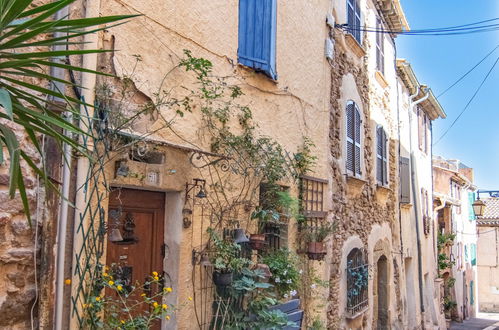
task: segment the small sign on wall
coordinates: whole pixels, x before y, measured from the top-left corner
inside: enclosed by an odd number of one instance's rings
[[[146,183],[150,185],[159,185],[160,183],[160,176],[159,172],[153,171],[148,171],[146,177]]]

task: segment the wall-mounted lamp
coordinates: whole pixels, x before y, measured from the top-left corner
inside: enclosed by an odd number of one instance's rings
[[[199,189],[198,193],[194,196],[197,198],[205,198],[207,197],[205,185],[206,184],[206,180],[197,178],[194,178],[194,183],[190,184],[186,182],[186,199],[188,199],[189,195],[190,190],[191,192],[194,188],[198,187]]]
[[[480,191],[477,191],[477,200],[474,201],[472,205],[473,210],[476,217],[480,217],[483,216],[485,209],[486,205],[481,199],[480,201],[479,195]]]

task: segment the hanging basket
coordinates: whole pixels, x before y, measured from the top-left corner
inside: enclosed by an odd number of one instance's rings
[[[310,260],[323,260],[326,254],[326,251],[324,242],[309,242],[308,244],[307,255]]]

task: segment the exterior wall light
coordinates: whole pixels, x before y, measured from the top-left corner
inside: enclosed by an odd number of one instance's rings
[[[483,201],[479,199],[479,196],[478,198],[472,205],[475,216],[480,217],[482,217],[484,213],[486,205]]]

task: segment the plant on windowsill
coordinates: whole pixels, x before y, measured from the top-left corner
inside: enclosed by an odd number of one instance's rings
[[[326,253],[325,241],[329,235],[335,231],[335,224],[327,222],[322,222],[317,226],[313,226],[308,227],[306,231],[304,236],[307,243],[307,255],[310,260],[323,260]]]
[[[210,261],[214,267],[213,278],[215,285],[222,287],[229,286],[233,280],[233,274],[239,272],[244,268],[250,265],[251,261],[248,259],[240,256],[241,246],[231,241],[222,239],[219,236],[212,228],[208,228],[208,231],[212,245],[213,250],[213,254],[210,259]]]
[[[250,246],[255,250],[262,250],[266,245],[264,230],[267,225],[278,226],[284,225],[289,217],[296,216],[298,209],[298,202],[295,198],[291,197],[288,191],[282,191],[280,186],[275,184],[267,184],[268,189],[263,197],[265,206],[259,207],[251,214],[251,219],[258,220],[258,230],[256,234],[250,234]]]
[[[352,267],[352,261],[350,261],[347,267],[347,277],[351,279],[352,284],[350,288],[347,293],[348,299],[352,299],[360,295],[364,289],[368,287],[369,272],[367,264],[357,267]]]

